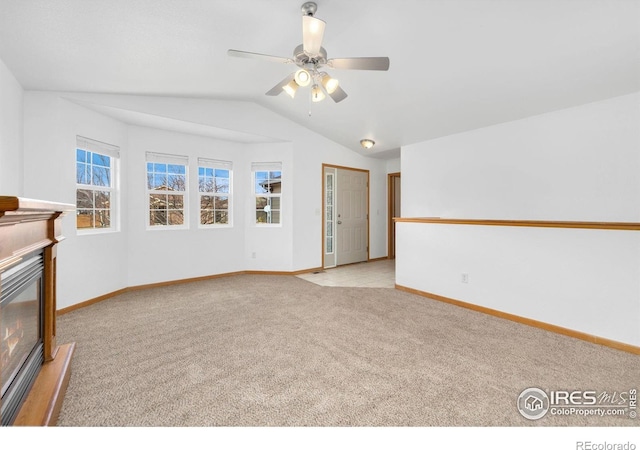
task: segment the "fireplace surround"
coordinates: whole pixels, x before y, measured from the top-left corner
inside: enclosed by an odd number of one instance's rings
[[[70,375],[70,361],[75,347],[74,343],[58,346],[56,342],[56,280],[57,244],[64,239],[61,233],[61,216],[75,209],[74,205],[55,203],[15,197],[0,196],[0,421],[2,425],[55,425]]]

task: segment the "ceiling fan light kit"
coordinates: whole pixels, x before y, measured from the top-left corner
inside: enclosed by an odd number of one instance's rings
[[[332,94],[336,91],[339,86],[339,83],[337,79],[331,78],[326,72],[322,72],[324,73],[321,73],[322,78],[321,79],[322,85],[327,92],[328,94]]]
[[[326,96],[320,87],[316,84],[314,84],[311,91],[311,97],[313,102],[319,102],[323,100]]]
[[[298,84],[294,80],[289,81],[286,85],[282,86],[282,90],[288,94],[291,98],[294,98],[298,88]]]
[[[309,85],[311,81],[311,74],[304,69],[299,69],[295,74],[294,79],[296,83],[300,86],[304,87]]]
[[[341,70],[371,70],[386,71],[389,67],[389,57],[365,57],[328,59],[326,50],[322,46],[323,39],[326,22],[315,17],[317,9],[317,4],[313,2],[306,2],[301,6],[302,16],[302,33],[303,43],[294,49],[293,58],[287,58],[231,49],[227,51],[229,56],[259,59],[288,64],[292,63],[299,67],[297,71],[288,76],[265,94],[271,96],[277,96],[283,91],[294,98],[298,88],[311,85],[311,101],[316,102],[322,101],[328,95],[334,102],[338,103],[347,97],[346,92],[341,88],[337,79],[333,78],[326,72],[318,70],[326,66]]]

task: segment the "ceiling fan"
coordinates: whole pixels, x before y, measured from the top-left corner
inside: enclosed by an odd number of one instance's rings
[[[336,103],[345,99],[348,95],[339,85],[338,81],[323,70],[324,65],[334,69],[359,70],[374,70],[385,71],[389,69],[390,62],[388,57],[367,57],[337,58],[327,59],[327,52],[322,46],[324,31],[326,23],[314,16],[317,10],[317,5],[313,2],[307,2],[302,5],[302,31],[303,43],[295,48],[293,52],[293,58],[289,58],[229,49],[228,56],[258,59],[288,64],[294,64],[300,68],[285,78],[265,94],[273,97],[284,91],[293,98],[299,87],[311,86],[311,100],[315,102],[322,101],[328,94]]]

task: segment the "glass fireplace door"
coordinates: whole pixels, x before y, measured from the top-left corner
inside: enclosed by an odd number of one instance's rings
[[[43,268],[42,255],[40,254],[26,259],[4,271],[0,275],[0,382],[1,392],[0,415],[3,425],[9,425],[13,420],[26,393],[34,380],[43,362],[42,327],[42,301],[43,285],[42,278]]]

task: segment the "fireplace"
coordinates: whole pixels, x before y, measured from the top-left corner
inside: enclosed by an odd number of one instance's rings
[[[43,344],[42,338],[43,334],[43,254],[39,253],[28,256],[18,263],[11,266],[0,273],[0,362],[1,410],[0,415],[3,425],[9,425],[13,422],[26,395],[35,380],[44,361]]]
[[[57,245],[63,238],[61,234],[61,215],[74,209],[73,205],[53,203],[13,197],[0,197],[0,425],[54,425],[63,400],[70,373],[70,363],[75,344],[56,345],[56,281]]]

